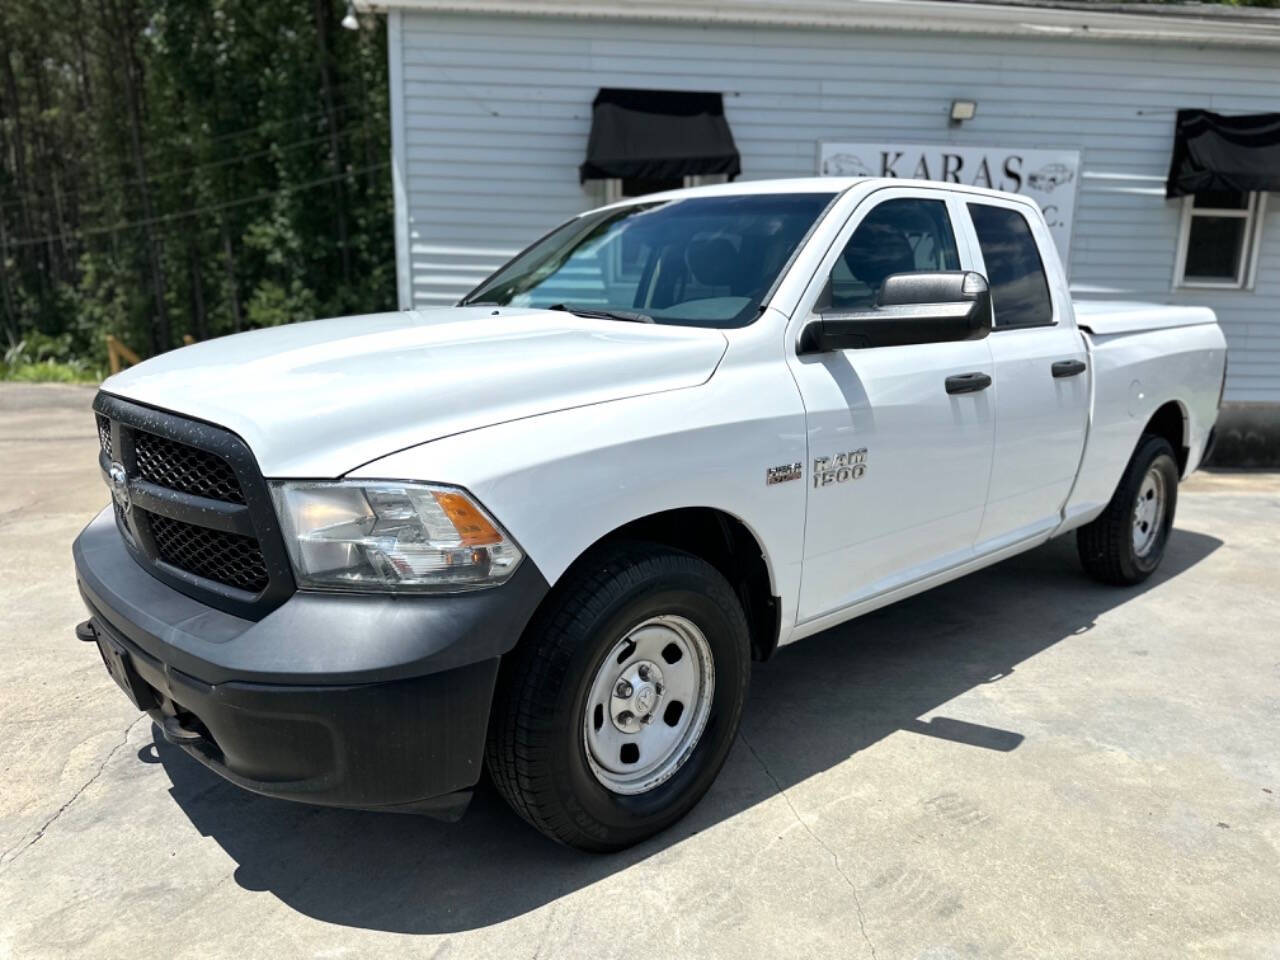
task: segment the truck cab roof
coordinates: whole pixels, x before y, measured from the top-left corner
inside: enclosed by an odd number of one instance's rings
[[[833,197],[857,187],[865,187],[869,191],[889,187],[943,190],[1020,202],[1038,210],[1034,200],[1020,195],[995,189],[948,182],[894,177],[831,176],[811,176],[811,177],[746,180],[684,188],[626,198],[610,205],[614,207],[679,198],[781,194],[803,194],[826,193]]]

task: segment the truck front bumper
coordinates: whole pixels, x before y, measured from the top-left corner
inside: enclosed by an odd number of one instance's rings
[[[73,548],[79,588],[91,616],[76,635],[95,642],[109,671],[136,706],[150,714],[171,742],[235,784],[271,796],[325,805],[428,813],[452,819],[462,814],[480,774],[489,713],[500,657],[513,646],[548,587],[527,557],[508,583],[488,590],[445,596],[340,595],[299,592],[260,621],[245,620],[200,603],[151,576],[130,557],[107,508],[79,535]]]

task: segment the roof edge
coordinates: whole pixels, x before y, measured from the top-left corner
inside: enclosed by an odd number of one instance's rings
[[[356,0],[362,12],[413,11],[456,14],[727,25],[968,34],[1198,46],[1280,48],[1280,21],[1209,16],[1200,4],[1185,12],[1166,6],[1146,12],[1083,9],[1078,7],[960,2],[953,0],[793,0],[784,4],[771,0],[566,0]]]

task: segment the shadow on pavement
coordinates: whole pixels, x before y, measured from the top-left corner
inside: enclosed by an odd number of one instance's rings
[[[306,915],[334,924],[405,933],[445,933],[485,926],[519,915],[600,880],[760,802],[783,789],[841,763],[895,731],[905,730],[999,752],[1016,749],[1024,735],[938,716],[924,722],[919,718],[977,685],[1000,682],[1024,660],[1092,628],[1100,614],[1178,576],[1221,546],[1221,540],[1180,530],[1172,537],[1161,570],[1143,586],[1126,589],[1104,587],[1084,578],[1075,557],[1074,537],[1066,537],[996,566],[802,641],[754,668],[742,735],[718,783],[689,817],[661,836],[619,855],[589,856],[555,845],[519,820],[487,784],[482,784],[466,817],[454,825],[408,815],[363,813],[311,807],[260,797],[227,784],[152,731],[158,741],[138,754],[141,760],[161,763],[171,780],[171,794],[199,831],[217,841],[238,864],[234,879],[245,889],[267,891]]]

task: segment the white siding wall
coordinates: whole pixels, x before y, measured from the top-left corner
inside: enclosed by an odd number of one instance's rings
[[[818,140],[890,141],[1081,149],[1083,163],[1071,255],[1072,284],[1107,290],[1107,296],[1207,304],[1218,310],[1232,350],[1228,401],[1280,403],[1280,203],[1273,198],[1264,228],[1256,291],[1171,291],[1180,206],[1162,198],[1177,108],[1202,107],[1228,113],[1280,111],[1280,62],[1267,52],[1058,40],[1039,41],[917,34],[860,33],[439,15],[405,12],[392,36],[392,63],[399,57],[403,90],[401,144],[408,215],[399,244],[407,247],[410,276],[402,288],[415,307],[451,303],[503,260],[558,222],[594,204],[576,178],[589,131],[592,98],[602,85],[721,91],[743,162],[743,179],[812,175]],[[953,97],[978,100],[978,116],[957,129],[945,117]]]

